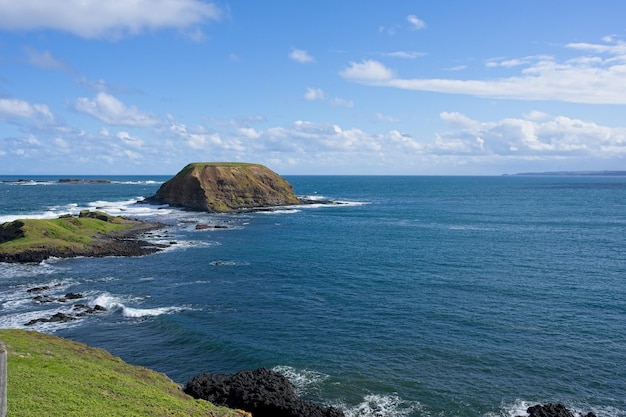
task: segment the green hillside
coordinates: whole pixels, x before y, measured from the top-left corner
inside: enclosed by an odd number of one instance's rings
[[[25,330],[1,329],[0,336],[8,353],[7,416],[17,417],[83,417],[87,416],[112,417],[166,416],[171,417],[205,416],[209,417],[242,417],[234,411],[215,406],[208,402],[194,399],[183,393],[179,386],[164,375],[145,368],[128,364],[105,351],[50,335]]]

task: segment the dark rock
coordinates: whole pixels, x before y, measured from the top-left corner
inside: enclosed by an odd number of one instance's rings
[[[56,313],[47,320],[50,322],[67,322],[75,320],[77,320],[73,317],[63,313]]]
[[[590,412],[584,415],[580,413],[576,415],[561,404],[547,404],[543,405],[537,404],[539,405],[532,406],[527,409],[528,417],[596,417],[595,414]],[[521,415],[516,417],[522,417]]]
[[[30,326],[39,323],[55,322],[58,323],[67,322],[76,320],[76,318],[63,313],[57,313],[55,314],[49,318],[42,318],[34,319],[30,321],[25,324],[26,326]]]
[[[58,180],[59,183],[68,184],[107,184],[111,183],[111,180],[103,179],[90,179],[70,178],[62,178]]]
[[[233,375],[203,373],[193,378],[186,385],[185,392],[193,397],[207,400],[215,404],[243,410],[251,412],[254,417],[344,417],[343,412],[334,408],[324,408],[318,405],[302,400],[296,395],[292,385],[287,378],[278,373],[264,368],[253,371],[241,371]]]
[[[55,301],[55,299],[48,296],[36,295],[38,296],[33,297],[33,300],[41,304],[51,303],[51,302]]]
[[[79,299],[83,298],[83,295],[79,293],[68,293],[63,297],[68,300]]]
[[[215,229],[224,229],[228,228],[228,226],[222,225],[215,225],[201,224],[197,224],[195,227],[196,230]]]
[[[51,288],[48,286],[43,286],[39,287],[34,287],[27,290],[28,293],[39,292],[48,290]]]

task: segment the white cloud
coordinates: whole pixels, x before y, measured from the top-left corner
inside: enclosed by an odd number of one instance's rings
[[[54,57],[52,55],[49,51],[38,51],[27,46],[24,50],[28,58],[30,64],[40,68],[49,69],[62,69],[66,68],[66,64]]]
[[[426,27],[426,23],[425,22],[414,15],[409,15],[408,17],[407,15],[407,20],[411,26],[412,29],[417,30],[422,29]]]
[[[367,83],[385,83],[394,80],[394,72],[386,67],[380,62],[373,60],[365,60],[360,63],[351,62],[349,66],[340,72],[340,76],[347,79]]]
[[[304,50],[293,48],[288,57],[294,61],[301,63],[310,63],[315,61],[315,59],[305,50]]]
[[[335,97],[330,101],[332,106],[341,107],[352,108],[354,107],[354,103],[350,100],[343,99],[338,97]]]
[[[307,88],[307,92],[305,93],[304,98],[309,101],[322,100],[326,97],[322,89],[318,89],[312,88],[308,87],[310,88]]]
[[[30,119],[38,121],[49,122],[54,120],[54,116],[47,105],[39,104],[32,104],[26,101],[18,99],[4,99],[0,98],[0,120],[9,120],[21,118]]]
[[[467,68],[467,65],[465,65],[461,64],[461,65],[454,66],[445,68],[442,68],[446,71],[459,71],[463,70]]]
[[[221,18],[221,11],[216,5],[198,0],[103,0],[19,0],[0,0],[0,28],[7,30],[28,30],[49,29],[65,31],[87,38],[118,38],[124,35],[135,35],[147,30],[157,30],[167,28],[184,29]]]
[[[241,127],[237,129],[237,130],[241,136],[251,139],[255,139],[260,138],[261,134],[253,128],[247,127]]]
[[[532,113],[538,120],[508,118],[497,121],[483,122],[473,120],[459,113],[442,112],[440,116],[453,130],[438,134],[435,142],[430,148],[433,153],[456,154],[479,154],[524,157],[569,157],[612,158],[626,155],[626,128],[622,127],[614,128],[601,126],[594,123],[562,116],[552,117],[540,112]]]
[[[322,124],[305,121],[296,121],[291,126],[270,128],[261,135],[267,150],[289,151],[298,154],[318,155],[325,152],[346,152],[356,158],[358,154],[368,153],[388,152],[395,154],[403,155],[408,151],[412,152],[421,149],[421,145],[409,136],[401,134],[395,130],[385,134],[372,134],[357,128],[344,129],[335,124]]]
[[[117,138],[121,140],[125,145],[136,148],[142,148],[144,144],[143,140],[139,138],[131,136],[128,132],[122,131],[121,131],[116,134]]]
[[[393,51],[395,52],[386,53],[382,55],[386,56],[405,59],[413,59],[427,55],[425,53],[413,51]]]
[[[75,104],[75,109],[80,112],[88,114],[110,125],[127,126],[152,126],[160,122],[155,117],[149,113],[141,112],[134,106],[128,107],[116,98],[104,92],[99,92],[93,101],[87,98],[79,98]]]
[[[396,123],[400,121],[399,119],[393,116],[387,115],[380,113],[376,113],[374,116],[375,121],[379,122],[383,122]]]
[[[191,129],[186,126],[186,125],[172,121],[169,126],[168,130],[168,134],[180,141],[182,140],[187,146],[195,150],[205,150],[220,149],[227,146],[221,138],[219,134],[215,132],[208,132],[202,127]]]
[[[357,64],[353,62],[339,74],[345,79],[365,84],[409,90],[434,92],[452,94],[465,94],[481,97],[524,100],[546,100],[593,104],[626,104],[626,42],[604,45],[580,44],[569,44],[568,48],[579,49],[609,56],[582,56],[560,62],[553,57],[545,56],[538,56],[504,60],[490,61],[487,66],[509,69],[518,68],[517,72],[510,76],[490,79],[410,78],[396,77],[391,69],[377,61],[370,60]]]

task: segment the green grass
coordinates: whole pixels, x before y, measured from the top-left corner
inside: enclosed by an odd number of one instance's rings
[[[145,368],[128,364],[104,350],[41,333],[23,330],[3,329],[0,333],[0,339],[4,342],[8,355],[7,416],[21,417],[82,417],[86,416],[115,417],[163,416],[174,417],[202,416],[223,417],[242,416],[229,409],[217,407],[206,401],[193,399],[182,392],[179,386],[164,375]]]
[[[191,170],[195,168],[202,168],[207,166],[216,167],[239,167],[258,166],[259,164],[252,163],[238,162],[197,162],[195,163],[190,163],[185,166],[177,175],[186,173]]]
[[[93,218],[62,217],[55,219],[22,219],[0,225],[0,230],[12,227],[19,228],[23,231],[24,236],[0,243],[0,252],[10,254],[26,250],[34,250],[54,247],[64,249],[72,249],[76,250],[90,245],[94,240],[93,236],[108,234],[113,232],[127,229],[133,226],[132,222],[126,224],[122,218],[111,218],[109,222]]]

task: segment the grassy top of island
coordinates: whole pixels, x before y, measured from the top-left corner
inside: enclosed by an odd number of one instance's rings
[[[104,350],[54,336],[31,331],[11,329],[0,329],[0,338],[6,347],[8,368],[7,389],[7,415],[27,417],[80,417],[94,415],[103,417],[158,416],[181,417],[195,416],[218,417],[241,417],[241,415],[229,409],[215,406],[207,401],[197,400],[185,394],[180,387],[166,376],[146,368],[128,364]]]
[[[66,215],[55,219],[20,219],[0,225],[0,261],[39,261],[52,256],[61,257],[84,256],[103,256],[119,254],[129,250],[129,243],[117,239],[142,231],[157,228],[158,224],[138,221],[118,216],[112,216],[102,212],[82,211],[79,216]],[[142,251],[136,251],[138,255]]]

